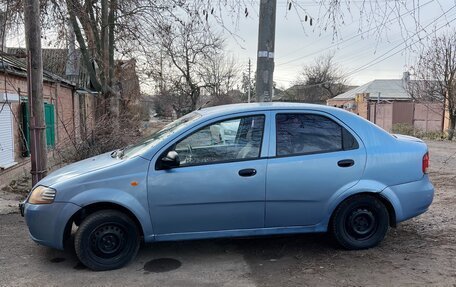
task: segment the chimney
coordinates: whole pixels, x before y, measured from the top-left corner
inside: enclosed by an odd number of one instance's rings
[[[6,23],[6,17],[5,12],[0,10],[0,52],[6,52],[6,34],[7,30]]]

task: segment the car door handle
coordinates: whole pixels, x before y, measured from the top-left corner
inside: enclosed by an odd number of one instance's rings
[[[250,168],[246,168],[248,169],[243,169],[238,172],[239,175],[243,177],[247,177],[256,175],[257,172],[256,169]]]
[[[355,160],[349,159],[344,159],[346,160],[341,160],[337,163],[339,167],[348,167],[353,166],[355,162],[353,161]]]

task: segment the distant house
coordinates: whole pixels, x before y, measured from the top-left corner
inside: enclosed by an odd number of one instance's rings
[[[0,185],[4,184],[16,175],[18,171],[29,170],[30,114],[28,100],[26,58],[16,56],[0,51]],[[79,87],[76,83],[52,72],[45,70],[43,74],[43,86],[46,138],[47,145],[50,151],[57,146],[68,146],[71,140],[80,138],[83,131],[94,126],[94,95],[89,91]]]
[[[354,87],[341,84],[328,84],[324,87],[317,85],[312,85],[296,84],[285,90],[281,92],[281,95],[279,101],[296,102],[300,102],[316,104],[326,104],[326,102],[331,96],[331,92],[334,96],[339,92],[346,91]]]
[[[372,81],[327,100],[327,105],[345,109],[357,114],[373,122],[388,131],[391,131],[396,124],[404,124],[412,126],[417,129],[424,132],[441,131],[445,130],[446,122],[444,116],[444,107],[441,101],[423,100],[426,96],[420,97],[412,97],[410,92],[406,89],[408,85],[413,85],[414,80],[410,80],[409,74],[405,72],[402,79],[380,79]]]

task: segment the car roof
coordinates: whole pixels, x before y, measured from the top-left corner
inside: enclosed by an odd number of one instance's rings
[[[273,110],[286,110],[299,109],[316,110],[329,112],[333,113],[340,110],[340,109],[324,105],[313,104],[299,103],[277,102],[269,102],[265,103],[245,103],[225,105],[204,108],[197,111],[202,115],[214,115],[235,113],[244,112],[256,111]]]
[[[205,118],[209,117],[214,118],[221,116],[238,113],[246,112],[288,110],[303,110],[324,112],[336,117],[357,133],[367,146],[368,145],[373,146],[386,141],[392,140],[393,138],[389,133],[367,120],[353,113],[340,108],[324,105],[300,103],[276,102],[270,102],[266,103],[248,103],[224,105],[205,108],[197,111],[199,113]]]

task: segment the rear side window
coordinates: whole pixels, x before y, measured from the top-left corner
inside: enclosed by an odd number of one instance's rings
[[[358,148],[358,144],[355,138],[344,128],[332,120],[324,116],[313,114],[278,114],[276,117],[276,152],[277,156],[282,156],[328,152],[354,149]]]

